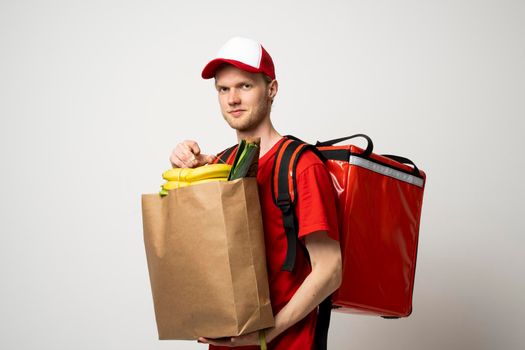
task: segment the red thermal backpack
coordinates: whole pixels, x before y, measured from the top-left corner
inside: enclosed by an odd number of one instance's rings
[[[342,283],[339,289],[319,305],[316,335],[316,350],[326,349],[331,310],[348,313],[376,315],[386,318],[408,317],[412,311],[412,301],[420,219],[426,175],[410,159],[392,155],[380,155],[373,153],[373,142],[367,135],[358,134],[311,145],[289,135],[278,148],[272,172],[272,190],[274,202],[281,210],[288,242],[287,255],[281,270],[293,271],[297,246],[297,222],[294,210],[296,195],[295,171],[298,159],[308,148],[323,160],[330,174],[337,193],[337,204],[342,260]],[[217,161],[230,163],[235,155],[237,146],[233,146],[218,154]],[[365,149],[352,145],[334,145],[356,137],[362,137],[368,142]]]

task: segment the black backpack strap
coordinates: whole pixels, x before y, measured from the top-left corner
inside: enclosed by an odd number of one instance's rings
[[[315,336],[314,341],[316,350],[327,350],[328,331],[329,329],[331,315],[332,305],[331,296],[329,296],[318,306],[318,314],[315,332]]]
[[[230,161],[234,159],[237,149],[238,145],[237,144],[228,148],[217,154],[213,164],[221,163],[230,164],[232,163]]]
[[[288,245],[286,257],[281,270],[289,271],[293,271],[296,256],[298,229],[297,220],[294,208],[297,196],[296,171],[298,161],[303,152],[310,149],[317,154],[320,154],[315,147],[304,142],[292,136],[284,136],[287,138],[279,146],[276,155],[272,171],[272,179],[271,183],[272,195],[275,204],[281,211]]]
[[[296,189],[295,168],[301,150],[305,148],[307,144],[288,138],[282,142],[277,151],[272,171],[272,179],[271,183],[272,195],[275,204],[282,212],[283,223],[287,239],[287,252],[285,260],[281,269],[287,271],[292,271],[294,267],[296,254],[298,230],[294,207],[296,196]]]

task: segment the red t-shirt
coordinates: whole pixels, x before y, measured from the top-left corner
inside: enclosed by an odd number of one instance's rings
[[[299,246],[297,250],[295,265],[293,272],[282,271],[281,268],[286,256],[287,248],[287,241],[280,209],[274,204],[271,191],[272,169],[277,149],[284,140],[282,137],[272,148],[259,159],[257,180],[264,228],[267,266],[271,301],[274,316],[288,303],[311,270],[308,259]],[[322,161],[312,152],[307,150],[300,158],[297,164],[297,198],[295,207],[299,228],[298,236],[301,240],[308,234],[321,230],[326,231],[332,239],[339,240],[335,194],[329,173]],[[307,350],[312,349],[317,315],[317,310],[313,310],[310,314],[300,321],[286,330],[268,344],[268,350]],[[240,350],[257,350],[260,346],[248,346],[232,348]],[[210,345],[209,350],[227,349],[231,348]]]

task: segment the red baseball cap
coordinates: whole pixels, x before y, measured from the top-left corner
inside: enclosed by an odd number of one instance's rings
[[[271,57],[261,44],[253,40],[240,37],[233,37],[224,44],[220,49],[215,58],[210,61],[204,68],[202,72],[202,78],[207,79],[213,78],[219,66],[225,63],[230,64],[242,70],[254,73],[262,73],[275,80],[275,71],[273,61]]]

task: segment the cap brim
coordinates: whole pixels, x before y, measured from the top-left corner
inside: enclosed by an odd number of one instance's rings
[[[234,66],[242,70],[254,73],[258,73],[262,71],[254,67],[235,60],[218,58],[209,62],[204,68],[201,75],[203,79],[209,79],[215,77],[216,72],[219,67],[223,64],[229,64]]]

